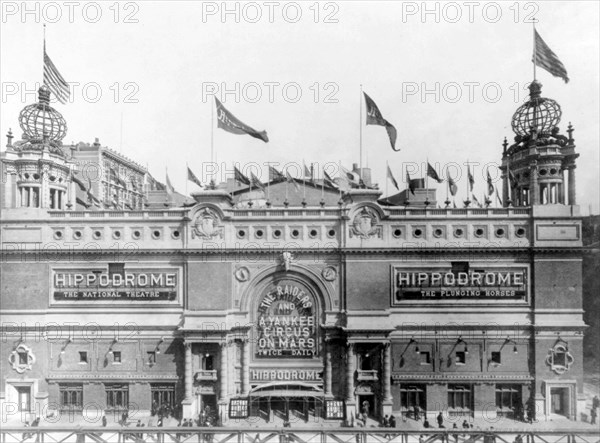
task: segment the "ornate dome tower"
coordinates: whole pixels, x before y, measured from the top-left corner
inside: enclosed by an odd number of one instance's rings
[[[505,138],[501,169],[503,173],[503,195],[504,205],[527,206],[543,204],[576,204],[575,191],[575,160],[580,155],[575,153],[575,146],[573,136],[573,127],[569,124],[566,136],[559,134],[559,125],[562,114],[560,106],[556,101],[541,96],[541,84],[535,80],[529,86],[530,93],[528,100],[518,108],[512,118],[512,128],[515,133],[515,143],[509,147]],[[565,181],[565,171],[568,171],[568,185]],[[565,184],[568,192],[568,200],[565,193]]]
[[[50,106],[50,92],[46,86],[42,86],[38,91],[39,97],[38,103],[28,105],[20,112],[19,123],[23,133],[22,140],[12,143],[12,132],[8,136],[7,150],[2,161],[6,164],[7,172],[7,177],[5,201],[8,207],[21,208],[25,207],[32,208],[65,209],[73,203],[66,200],[74,193],[68,192],[71,185],[70,169],[66,154],[62,148],[62,139],[66,136],[67,126],[65,120],[59,112]]]

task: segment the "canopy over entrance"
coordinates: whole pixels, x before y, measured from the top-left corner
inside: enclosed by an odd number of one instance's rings
[[[301,397],[309,397],[320,398],[324,397],[324,393],[322,389],[317,386],[306,383],[300,383],[274,382],[272,383],[264,384],[256,387],[250,391],[249,396],[253,398],[278,397],[288,398],[292,397],[296,398]]]

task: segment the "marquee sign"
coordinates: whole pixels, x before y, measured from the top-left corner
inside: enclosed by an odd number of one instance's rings
[[[392,304],[399,304],[403,302],[409,302],[433,300],[449,301],[460,300],[487,301],[523,301],[527,299],[528,271],[526,267],[496,267],[488,269],[471,269],[466,272],[456,272],[444,267],[423,269],[396,267],[392,267],[393,297]]]
[[[98,303],[107,302],[111,303],[118,302],[177,302],[178,296],[180,279],[179,268],[145,268],[126,268],[123,272],[115,273],[109,273],[106,268],[92,269],[53,269],[51,273],[51,296],[53,302],[83,302]]]
[[[289,280],[281,280],[268,286],[259,300],[257,308],[256,325],[255,356],[259,358],[298,358],[302,359],[313,358],[317,356],[317,319],[314,299],[307,287],[297,282]]]
[[[250,369],[250,374],[251,382],[268,381],[291,381],[314,382],[322,382],[321,374],[323,369],[296,369],[278,368],[276,369]]]

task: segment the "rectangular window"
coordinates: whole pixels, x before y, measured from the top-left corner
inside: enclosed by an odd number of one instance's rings
[[[448,385],[448,406],[450,409],[465,410],[472,410],[472,395],[471,386],[467,385]]]
[[[248,399],[232,399],[230,402],[230,410],[229,412],[230,418],[248,418]]]
[[[75,384],[59,384],[60,404],[60,408],[64,410],[81,410],[83,407],[82,395],[83,393],[83,385]]]
[[[113,363],[121,363],[122,361],[121,351],[113,351]]]
[[[491,351],[491,362],[495,364],[501,364],[501,352],[497,351],[493,351],[492,353]]]
[[[151,384],[151,392],[152,410],[154,414],[160,413],[168,410],[172,411],[175,405],[175,384]]]
[[[79,354],[79,362],[85,364],[89,363],[88,362],[87,352],[85,351],[80,351]]]
[[[497,384],[495,389],[496,399],[496,408],[501,411],[506,412],[510,411],[515,412],[522,410],[521,386],[512,384]]]
[[[119,410],[128,409],[129,407],[128,395],[129,393],[128,385],[112,384],[108,384],[105,386],[106,394],[106,404],[108,410]]]
[[[119,276],[124,277],[125,273],[125,264],[123,263],[109,263],[108,266],[108,273],[110,277],[114,276],[116,274],[121,275]]]
[[[402,384],[400,388],[400,395],[401,409],[405,411],[414,411],[416,407],[420,410],[426,409],[425,405],[426,393],[426,386],[417,384],[418,385],[406,385]]]
[[[430,352],[426,351],[422,351],[419,353],[420,357],[420,364],[423,365],[429,365],[431,362],[431,356]]]
[[[457,365],[464,365],[466,362],[466,353],[463,351],[457,351],[455,360]]]
[[[20,365],[27,365],[29,364],[28,359],[28,352],[18,352],[19,362]]]

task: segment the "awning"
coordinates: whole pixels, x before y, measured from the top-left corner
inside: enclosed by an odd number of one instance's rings
[[[279,389],[277,390],[268,390],[255,392],[251,392],[249,396],[254,398],[281,397],[285,398],[296,397],[304,397],[323,398],[325,393],[316,391],[302,390],[291,390]]]

